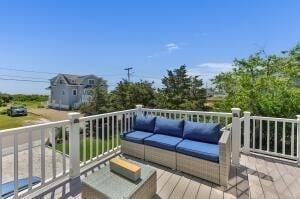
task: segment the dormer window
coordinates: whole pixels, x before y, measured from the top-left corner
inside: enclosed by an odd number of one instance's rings
[[[71,81],[74,85],[75,81],[73,78]]]
[[[63,84],[64,82],[61,78],[59,81],[60,84]]]
[[[95,80],[93,79],[89,79],[88,82],[89,85],[95,85]]]

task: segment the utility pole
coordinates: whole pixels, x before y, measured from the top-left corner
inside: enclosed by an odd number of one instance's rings
[[[130,70],[134,69],[132,68],[134,67],[129,67],[124,69],[125,70],[127,70],[127,74],[128,82],[130,82],[130,74],[131,76]]]

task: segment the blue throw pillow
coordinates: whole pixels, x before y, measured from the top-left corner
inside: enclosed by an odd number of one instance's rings
[[[149,132],[153,132],[154,130],[156,117],[146,116],[135,116],[134,119],[134,130],[141,131]]]
[[[183,137],[185,139],[186,139],[205,142],[210,143],[218,144],[221,135],[220,130],[220,125],[216,123],[206,123],[192,122],[186,121],[184,126]]]
[[[182,137],[184,122],[183,120],[177,120],[169,119],[158,117],[156,120],[154,132],[159,134],[163,134],[173,136]]]

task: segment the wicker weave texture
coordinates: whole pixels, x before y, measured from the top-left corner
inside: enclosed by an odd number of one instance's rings
[[[155,196],[157,189],[157,176],[156,172],[153,172],[153,173],[145,183],[133,194],[131,198],[134,199],[151,199]]]
[[[84,184],[81,184],[81,197],[84,199],[108,199],[110,198],[106,196],[101,193],[96,191],[88,186]]]
[[[145,158],[145,146],[143,144],[139,144],[131,142],[125,141],[126,140],[121,140],[121,149],[122,153],[130,155],[144,160]]]
[[[176,153],[172,151],[165,150],[158,148],[145,145],[145,160],[159,164],[173,169],[176,169]]]
[[[229,175],[230,169],[231,162],[230,164],[231,156],[231,133],[228,131],[224,131],[221,138],[219,142],[220,150],[219,155],[220,173],[220,184],[227,187]]]
[[[177,170],[187,173],[206,180],[219,184],[220,174],[219,164],[190,156],[177,153]]]

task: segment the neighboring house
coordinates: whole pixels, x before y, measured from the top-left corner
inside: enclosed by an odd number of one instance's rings
[[[77,108],[81,103],[86,102],[90,99],[89,91],[92,86],[96,84],[98,77],[94,75],[90,75],[82,76],[66,74],[59,74],[50,80],[50,85],[47,89],[51,91],[48,102],[48,107],[52,108],[67,109]]]

